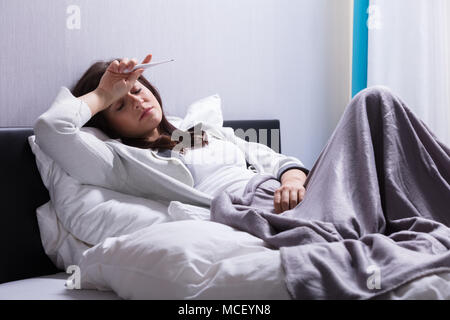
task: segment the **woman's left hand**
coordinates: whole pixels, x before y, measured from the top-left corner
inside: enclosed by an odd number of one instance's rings
[[[293,172],[289,170],[292,177],[282,175],[281,186],[274,193],[274,203],[275,213],[281,213],[287,210],[292,209],[300,202],[302,201],[305,195],[306,190],[304,184],[306,176],[303,172],[302,173],[305,178],[301,177],[297,177],[297,172]],[[298,171],[302,172],[300,170],[294,170]]]

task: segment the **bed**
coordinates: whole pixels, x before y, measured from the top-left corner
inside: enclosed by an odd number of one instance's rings
[[[47,255],[44,250],[36,215],[36,209],[49,202],[49,193],[43,183],[38,170],[35,159],[28,142],[27,138],[33,135],[33,129],[29,127],[0,127],[1,173],[2,181],[0,185],[0,193],[2,200],[0,204],[1,212],[0,232],[2,239],[2,251],[5,258],[0,261],[0,299],[120,299],[112,291],[84,290],[66,290],[65,283],[69,276],[64,269],[58,268]],[[259,142],[260,129],[280,129],[279,120],[229,120],[224,122],[225,126],[245,130],[255,127]],[[267,145],[271,145],[271,135],[267,135],[267,141]],[[280,137],[278,135],[278,146],[281,153]]]
[[[45,252],[37,219],[37,208],[48,213],[55,209],[44,205],[49,202],[49,193],[43,183],[27,140],[34,132],[28,127],[0,128],[1,171],[1,218],[0,229],[3,256],[0,268],[0,299],[99,299],[245,299],[291,299],[284,283],[284,275],[279,251],[271,249],[260,239],[225,225],[208,221],[207,212],[186,207],[178,208],[175,202],[172,212],[174,221],[149,226],[131,234],[107,239],[89,250],[89,254],[84,255],[80,268],[91,270],[85,275],[89,280],[84,285],[85,290],[71,290],[66,287],[69,276],[61,266],[56,265],[49,252]],[[450,299],[450,274],[443,272],[427,276],[406,284],[394,291],[378,299]],[[224,122],[224,126],[245,130],[249,128],[262,129],[280,129],[279,120],[236,120]],[[118,268],[121,262],[129,260],[130,256],[117,257],[124,252],[129,252],[139,262],[133,271],[125,264]],[[98,261],[95,252],[108,252],[102,261]],[[134,241],[145,236],[145,240],[138,242]],[[270,134],[266,144],[271,145]],[[176,233],[177,237],[170,236]]]

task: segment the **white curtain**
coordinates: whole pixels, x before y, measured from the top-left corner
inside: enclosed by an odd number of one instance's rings
[[[370,0],[368,26],[369,30],[368,47],[368,86],[381,84],[389,87],[402,98],[408,105],[427,125],[440,140],[450,146],[450,21],[450,0]]]

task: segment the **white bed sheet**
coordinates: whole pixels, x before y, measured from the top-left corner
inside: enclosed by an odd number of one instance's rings
[[[90,290],[70,290],[65,288],[64,284],[69,275],[65,273],[16,281],[0,285],[0,299],[157,299],[290,299],[284,281],[284,272],[278,250],[269,250],[261,239],[221,224],[210,222],[208,210],[172,201],[168,213],[173,222],[156,224],[127,235],[109,238],[94,247],[86,246],[59,227],[55,212],[48,206],[42,206],[38,214],[43,242],[47,254],[63,270],[69,265],[82,263],[82,271],[87,276],[85,283],[91,286]],[[380,297],[384,299],[450,299],[450,273],[441,273],[416,280]]]
[[[66,273],[62,272],[61,273],[15,281],[5,283],[0,285],[0,300],[118,300],[120,299],[113,291],[86,290],[68,289],[64,285],[70,275]]]
[[[209,221],[183,220],[153,225],[128,235],[108,239],[85,251],[78,263],[81,277],[81,287],[89,289],[112,290],[125,299],[236,299],[267,300],[290,299],[284,280],[284,272],[279,251],[268,248],[263,240],[229,226]]]
[[[278,250],[270,250],[265,247],[262,240],[228,226],[210,222],[208,210],[180,203],[175,201],[169,207],[168,213],[174,221],[170,223],[157,224],[128,235],[110,238],[95,247],[78,246],[79,241],[58,232],[56,214],[47,206],[43,206],[38,214],[41,230],[47,254],[64,269],[70,264],[78,264],[83,260],[92,289],[107,290],[70,290],[63,287],[68,274],[62,273],[56,276],[39,277],[0,285],[0,299],[108,299],[112,298],[173,299],[290,299],[284,281],[284,272]],[[450,273],[441,273],[418,279],[380,297],[382,299],[450,299]],[[140,262],[141,273],[123,271],[123,267],[137,267]],[[144,255],[135,254],[125,258],[126,252],[139,252]],[[47,229],[43,228],[45,220],[52,220]],[[173,281],[175,273],[177,281]],[[156,286],[158,294],[154,294]]]
[[[450,272],[443,272],[430,275],[419,278],[408,283],[389,293],[377,297],[378,300],[382,299],[387,300],[450,300]]]
[[[129,235],[112,238],[86,251],[80,262],[82,278],[82,287],[91,289],[112,290],[119,296],[126,299],[215,299],[284,300],[291,299],[285,284],[285,275],[279,250],[269,249],[263,241],[249,234],[224,225],[208,221],[185,220],[155,225]],[[379,297],[379,299],[450,299],[450,272],[442,272],[417,279]]]
[[[118,300],[122,299],[112,291],[89,290],[85,289],[79,290],[69,290],[64,285],[69,275],[62,272],[56,274],[5,283],[0,285],[0,300]],[[439,299],[450,300],[450,273],[442,273],[421,278],[394,291],[378,298],[378,299],[401,300],[407,299],[414,300],[434,300]]]

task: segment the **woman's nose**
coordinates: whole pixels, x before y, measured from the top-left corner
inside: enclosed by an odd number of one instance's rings
[[[132,104],[134,108],[140,108],[140,106],[141,106],[143,102],[143,98],[142,98],[139,96],[133,96],[135,95],[131,96],[132,100]]]

